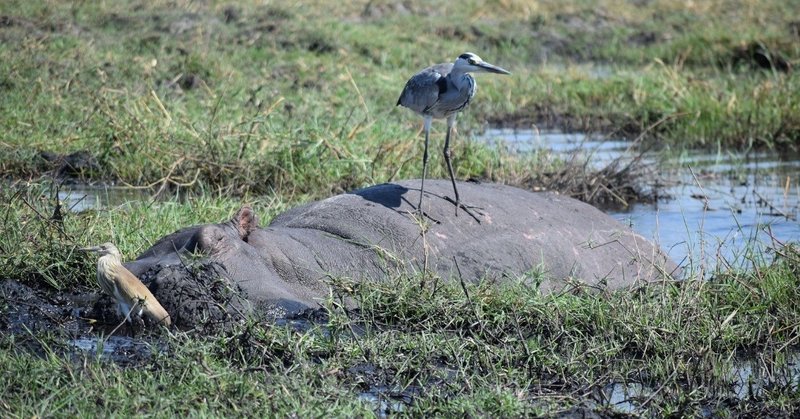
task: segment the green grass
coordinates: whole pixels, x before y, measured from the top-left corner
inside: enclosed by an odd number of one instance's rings
[[[342,415],[369,415],[368,407],[348,397],[347,391],[330,384],[333,380],[308,367],[301,371],[295,368],[289,376],[276,372],[269,374],[245,371],[226,359],[217,357],[214,352],[221,349],[222,345],[181,337],[169,342],[180,349],[166,353],[155,353],[147,366],[124,369],[89,356],[81,366],[53,351],[42,357],[34,357],[6,349],[0,352],[0,362],[8,373],[1,392],[4,397],[0,407],[5,417],[99,415],[142,415],[171,416],[184,414],[201,415],[247,415],[272,416],[281,412],[294,412],[300,415],[318,414],[323,411],[337,412]]]
[[[3,218],[0,224],[0,278],[21,280],[32,284],[43,283],[59,289],[75,285],[96,287],[91,258],[75,249],[112,240],[127,259],[131,259],[153,245],[159,238],[190,225],[207,223],[212,220],[219,222],[226,221],[246,202],[263,218],[260,223],[265,226],[273,216],[288,209],[286,201],[277,196],[241,197],[230,199],[201,196],[180,199],[176,197],[164,200],[133,200],[121,205],[98,210],[92,209],[76,213],[69,211],[68,202],[56,198],[57,188],[51,183],[22,183],[0,190],[0,197],[5,204]],[[79,199],[80,195],[72,195],[71,200]]]
[[[610,383],[641,383],[649,390],[633,404],[648,403],[642,410],[658,416],[673,414],[694,416],[707,409],[716,414],[793,414],[800,396],[796,384],[781,382],[780,373],[791,370],[793,344],[797,341],[800,319],[793,303],[798,299],[799,254],[786,248],[786,258],[758,273],[727,273],[707,282],[693,281],[652,286],[634,292],[605,295],[580,291],[544,296],[522,283],[468,285],[469,300],[458,284],[441,283],[420,289],[418,278],[395,278],[379,284],[342,284],[333,291],[357,298],[362,310],[348,313],[338,308],[335,297],[328,302],[329,324],[302,331],[266,324],[246,324],[217,337],[186,334],[162,338],[167,346],[142,365],[125,368],[89,356],[86,360],[63,355],[65,348],[55,336],[39,335],[32,337],[49,348],[42,357],[18,348],[12,335],[3,337],[0,360],[6,379],[0,390],[4,418],[36,415],[185,413],[221,415],[369,415],[373,408],[358,395],[377,391],[409,401],[402,407],[410,415],[527,415],[560,412],[588,402],[591,391]],[[736,400],[728,390],[737,382],[733,372],[740,360],[754,355],[766,370],[753,377],[757,389],[765,379],[771,387]]]
[[[608,0],[598,7],[592,2],[500,3],[469,2],[456,8],[443,3],[405,2],[407,13],[394,13],[394,1],[348,6],[322,1],[312,5],[208,4],[154,2],[140,7],[130,3],[5,2],[0,11],[4,18],[0,48],[0,124],[5,127],[1,142],[0,175],[16,177],[38,176],[49,168],[36,153],[87,150],[100,164],[80,174],[86,180],[210,191],[325,195],[387,180],[420,176],[420,139],[415,136],[420,119],[393,105],[406,79],[418,69],[470,49],[514,72],[510,77],[480,75],[478,97],[461,118],[461,138],[456,141],[457,171],[460,178],[493,176],[493,180],[509,181],[501,169],[511,164],[483,146],[465,142],[483,123],[548,125],[633,136],[645,131],[649,140],[676,147],[694,146],[743,148],[793,147],[800,132],[798,75],[754,68],[749,47],[796,65],[800,53],[791,24],[792,2],[714,2],[681,10],[664,1],[636,7]],[[433,177],[446,175],[434,152]],[[512,162],[518,167],[530,167],[526,162]]]

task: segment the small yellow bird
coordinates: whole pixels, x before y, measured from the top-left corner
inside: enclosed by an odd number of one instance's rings
[[[120,252],[114,244],[107,242],[102,245],[80,249],[100,254],[97,264],[97,280],[105,292],[116,300],[118,313],[131,323],[130,313],[140,317],[143,313],[153,320],[167,326],[171,326],[171,319],[168,313],[144,284],[132,273],[122,265],[122,258]]]

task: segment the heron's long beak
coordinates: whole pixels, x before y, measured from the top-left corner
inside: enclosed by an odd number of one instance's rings
[[[508,71],[502,68],[486,62],[481,61],[483,62],[481,62],[477,64],[476,65],[485,71],[488,72],[500,74],[510,75],[511,73]]]
[[[79,250],[87,252],[96,252],[100,250],[100,247],[98,246],[90,246],[92,247],[79,248]]]

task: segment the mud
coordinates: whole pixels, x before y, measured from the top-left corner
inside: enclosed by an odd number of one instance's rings
[[[767,46],[759,42],[752,42],[745,45],[735,47],[731,52],[730,63],[734,66],[747,66],[753,69],[773,70],[779,72],[786,73],[792,71],[792,64],[779,52],[772,50]]]
[[[56,291],[52,289],[31,287],[13,280],[0,280],[0,336],[6,343],[12,340],[15,350],[29,351],[42,356],[53,353],[80,363],[89,358],[98,358],[125,368],[150,365],[154,362],[153,353],[170,351],[170,341],[163,330],[151,326],[135,328],[135,335],[128,326],[118,327],[111,299],[86,289]],[[407,413],[419,397],[426,397],[431,391],[446,399],[449,395],[458,372],[443,365],[434,365],[430,380],[408,386],[398,386],[396,372],[370,363],[360,363],[337,373],[341,381],[352,383],[357,398],[371,405],[378,418]],[[648,415],[647,404],[657,393],[658,383],[623,382],[611,381],[586,389],[571,389],[558,382],[551,383],[555,392],[579,401],[577,405],[563,411],[550,412],[550,418],[609,418]],[[729,393],[701,409],[711,415],[726,409],[741,414],[769,415],[769,407],[759,407],[770,388],[799,384],[798,355],[793,355],[784,369],[762,367],[757,355],[740,361],[731,372],[733,386]],[[199,325],[189,332],[216,333],[238,343],[229,347],[232,352],[219,354],[232,360],[248,359],[265,364],[276,362],[293,363],[293,353],[262,340],[262,335],[252,331],[252,321],[241,327],[221,327],[235,325],[240,318],[232,310],[224,310],[216,302],[207,306],[181,308],[185,310],[208,310],[211,316],[222,316],[230,321]],[[329,333],[324,326],[328,319],[323,312],[317,311],[298,318],[276,320],[273,325],[303,332],[321,324],[321,333]],[[207,285],[209,298],[228,302],[230,308],[237,303],[223,284],[215,284],[203,270],[212,271],[214,266],[191,267],[197,271],[197,281]],[[549,411],[546,395],[530,401]],[[157,287],[158,276],[147,278]],[[364,333],[360,326],[351,333]]]
[[[140,279],[155,293],[160,296],[159,301],[170,314],[175,324],[180,328],[200,330],[209,333],[230,327],[235,324],[244,322],[253,312],[241,287],[227,279],[223,273],[224,267],[213,262],[206,261],[197,263],[163,267],[156,266],[144,273]],[[181,278],[180,282],[174,278]]]
[[[75,359],[81,359],[85,356],[94,357],[100,355],[102,359],[126,366],[146,364],[150,359],[153,345],[165,346],[157,329],[139,329],[136,339],[130,335],[134,331],[127,327],[118,328],[118,321],[115,317],[111,299],[86,289],[57,291],[49,288],[34,288],[14,280],[0,280],[0,335],[13,338],[16,350],[26,350],[42,356],[51,351]]]
[[[12,279],[2,279],[0,283],[0,338],[13,339],[15,349],[29,351],[44,357],[50,350],[79,362],[86,357],[101,359],[126,367],[146,364],[151,361],[153,353],[168,350],[167,331],[148,320],[127,324],[117,315],[114,299],[87,288],[68,290],[56,290],[45,286],[33,287]],[[218,266],[203,264],[150,272],[142,276],[143,282],[155,290],[162,285],[165,278],[179,269],[191,270],[191,275],[181,274],[184,280],[181,284],[188,285],[187,278],[191,278],[195,285],[175,288],[168,293],[172,296],[161,301],[169,311],[176,324],[172,331],[182,331],[199,335],[213,335],[230,332],[247,319],[273,322],[277,326],[302,331],[308,330],[312,325],[324,323],[328,318],[321,312],[310,312],[296,317],[277,319],[256,319],[243,304],[237,289],[221,281],[216,273]],[[243,342],[255,347],[255,342]]]
[[[0,310],[0,330],[7,334],[19,334],[28,333],[33,334],[55,330],[59,330],[69,333],[77,333],[81,328],[80,319],[82,315],[81,309],[90,309],[87,305],[88,298],[79,293],[67,293],[49,292],[35,289],[14,280],[7,279],[0,281],[0,297],[2,301],[3,310]]]

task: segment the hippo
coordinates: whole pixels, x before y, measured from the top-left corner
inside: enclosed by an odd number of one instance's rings
[[[407,180],[364,188],[293,208],[275,217],[267,227],[259,227],[257,214],[245,205],[227,222],[192,226],[163,237],[126,267],[148,284],[173,318],[181,322],[180,311],[196,300],[214,300],[210,306],[225,307],[224,311],[269,313],[273,317],[285,317],[320,308],[320,302],[330,294],[330,278],[349,278],[357,281],[394,279],[399,274],[434,275],[444,280],[481,281],[531,278],[544,294],[582,283],[611,291],[672,277],[679,269],[658,247],[591,205],[550,192],[532,192],[505,185],[474,182],[458,182],[465,200],[472,205],[474,214],[454,214],[449,180],[431,180],[426,186],[422,212],[412,204],[419,202],[419,180]],[[199,277],[208,292],[193,290]],[[187,323],[191,315],[183,313]]]

